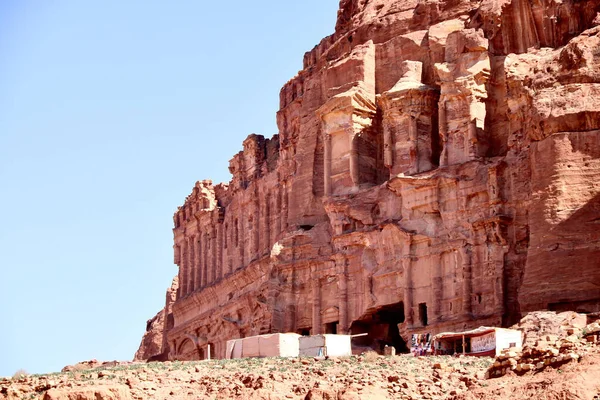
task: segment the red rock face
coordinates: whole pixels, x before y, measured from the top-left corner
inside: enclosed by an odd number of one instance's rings
[[[228,185],[199,182],[174,217],[175,262],[179,267],[179,290],[172,308],[173,326],[166,329],[166,347],[172,360],[225,356],[226,340],[271,332],[326,333],[370,333],[354,344],[379,350],[387,343],[402,351],[410,334],[515,323],[524,312],[542,309],[600,311],[600,51],[600,0],[486,0],[482,1],[342,0],[335,32],[304,56],[304,69],[281,89],[281,108],[277,115],[279,134],[269,140],[253,134],[244,141],[244,149],[229,162],[233,179]]]
[[[168,361],[169,353],[167,338],[167,332],[174,327],[174,318],[172,312],[172,308],[173,304],[177,298],[178,286],[178,277],[175,277],[170,288],[166,292],[166,303],[165,308],[158,313],[152,319],[148,320],[146,330],[139,348],[134,357],[134,361],[150,360],[153,361]]]

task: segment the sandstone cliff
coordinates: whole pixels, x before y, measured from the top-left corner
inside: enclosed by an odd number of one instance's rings
[[[165,307],[160,311],[151,319],[147,321],[146,331],[143,337],[139,348],[134,357],[134,361],[147,360],[160,361],[164,361],[168,360],[169,350],[168,351],[167,334],[168,330],[173,328],[174,324],[174,320],[172,312],[172,307],[177,298],[178,288],[179,284],[177,275],[173,280],[171,286],[166,293],[166,298]]]
[[[174,215],[174,261],[179,267],[179,288],[172,308],[173,326],[166,329],[165,349],[171,359],[205,359],[208,350],[224,358],[226,340],[269,332],[328,333],[370,333],[355,345],[379,350],[387,343],[402,351],[410,334],[489,325],[510,325],[524,313],[538,309],[600,311],[600,25],[600,0],[435,0],[341,0],[335,33],[304,55],[304,69],[281,89],[278,117],[279,134],[270,139],[251,134],[230,163],[231,183],[214,185],[211,181],[201,181]]]

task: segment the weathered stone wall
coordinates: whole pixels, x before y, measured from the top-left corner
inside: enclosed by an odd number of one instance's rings
[[[179,267],[179,289],[172,309],[174,324],[166,336],[171,359],[205,358],[209,347],[214,356],[224,357],[226,340],[270,332],[327,333],[370,333],[355,344],[377,348],[389,343],[402,350],[409,334],[515,323],[524,312],[541,309],[600,311],[600,39],[600,1],[550,0],[419,1],[415,0],[342,0],[335,32],[304,56],[304,69],[281,89],[281,106],[277,116],[279,134],[270,139],[251,134],[229,165],[233,177],[229,185],[200,181],[174,216],[175,262]]]

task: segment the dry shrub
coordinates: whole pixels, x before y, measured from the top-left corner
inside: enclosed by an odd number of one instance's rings
[[[20,379],[29,376],[29,373],[23,369],[19,369],[13,374],[12,378],[15,379]]]
[[[379,359],[379,355],[377,352],[373,351],[366,351],[368,352],[364,353],[364,360],[367,362],[374,362],[378,360]]]

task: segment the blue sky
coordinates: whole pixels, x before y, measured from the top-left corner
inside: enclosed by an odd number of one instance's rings
[[[281,1],[269,0],[215,2],[192,0],[167,2],[160,0],[1,0],[0,9],[0,303],[3,309],[0,325],[0,376],[10,376],[20,368],[32,373],[57,371],[66,365],[92,358],[101,360],[132,359],[145,329],[145,324],[164,304],[164,293],[177,271],[172,256],[172,215],[198,180],[209,178],[216,182],[229,181],[228,162],[250,132],[270,136],[277,132],[275,118],[281,86],[301,69],[303,55],[334,29],[338,1],[334,0]]]

